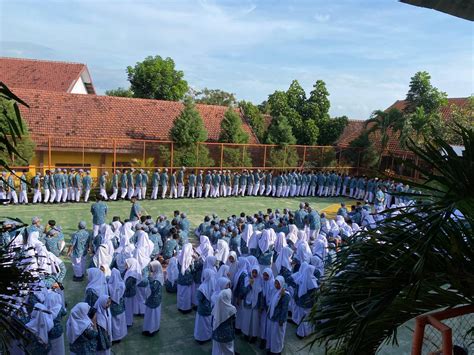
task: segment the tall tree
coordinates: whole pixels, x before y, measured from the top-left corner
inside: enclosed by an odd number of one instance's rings
[[[188,96],[184,102],[184,106],[182,111],[179,116],[175,120],[170,133],[172,140],[176,142],[178,146],[191,146],[198,142],[203,142],[207,140],[207,131],[204,125],[202,118],[193,101]]]
[[[143,98],[176,101],[183,99],[188,89],[188,83],[183,79],[184,75],[183,71],[176,70],[174,60],[168,57],[164,59],[160,56],[148,56],[141,62],[137,62],[134,67],[130,66],[127,67],[128,79],[131,83],[131,87],[134,97]]]
[[[247,133],[243,130],[241,117],[230,107],[225,113],[222,121],[221,122],[221,131],[219,141],[229,143],[248,143],[249,137]]]
[[[329,118],[318,122],[319,133],[318,142],[319,145],[333,145],[340,136],[344,130],[348,123],[348,118],[345,116],[340,116],[342,117]]]
[[[447,94],[439,90],[431,84],[431,77],[429,73],[425,71],[418,72],[411,78],[408,92],[406,96],[406,106],[404,110],[404,114],[410,114],[415,112],[417,107],[423,107],[425,115],[429,115],[437,113],[441,107],[447,104]]]
[[[259,108],[250,102],[241,100],[239,103],[239,106],[243,112],[244,115],[248,121],[259,141],[263,142],[265,133],[265,123],[264,118],[259,109]]]
[[[313,90],[310,92],[310,96],[306,102],[305,114],[305,118],[310,119],[314,119],[318,123],[323,120],[329,118],[330,101],[329,100],[329,93],[323,80],[317,80],[313,86]]]
[[[272,122],[267,132],[266,143],[270,144],[285,145],[294,144],[296,143],[296,139],[293,134],[291,126],[286,116],[278,116],[272,120]]]
[[[392,130],[398,131],[403,123],[403,115],[401,111],[394,108],[388,111],[375,110],[369,120],[365,121],[365,127],[369,129],[367,129],[367,133],[379,132],[381,139],[381,150],[382,152],[386,150]]]
[[[133,92],[129,89],[128,89],[120,87],[116,89],[105,90],[105,95],[110,96],[122,97],[126,97],[130,98],[133,97]]]
[[[301,116],[303,112],[306,100],[306,93],[297,80],[293,80],[286,92],[288,106],[297,111]]]
[[[212,105],[216,105],[233,107],[237,105],[237,101],[235,97],[235,94],[231,93],[218,89],[211,89],[205,88],[195,94],[195,101],[198,103]]]
[[[447,141],[451,144],[462,145],[462,136],[459,135],[457,128],[459,126],[469,129],[470,127],[474,127],[474,96],[469,97],[467,105],[459,107],[452,105],[451,109],[452,111],[451,120],[449,120],[447,124],[452,129],[445,130],[445,136]]]

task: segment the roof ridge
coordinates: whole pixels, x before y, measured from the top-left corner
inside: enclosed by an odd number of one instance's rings
[[[0,61],[3,59],[13,60],[22,61],[44,62],[47,63],[53,63],[70,64],[77,65],[88,66],[84,63],[76,62],[69,61],[51,60],[44,59],[26,58],[12,57],[0,56]]]

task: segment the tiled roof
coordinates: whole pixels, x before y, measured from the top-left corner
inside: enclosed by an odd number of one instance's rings
[[[70,141],[74,146],[74,137],[88,137],[88,145],[100,147],[108,141],[107,146],[111,145],[111,138],[121,138],[169,140],[169,133],[175,119],[180,113],[184,105],[180,102],[103,96],[74,94],[25,89],[14,89],[14,93],[29,104],[30,108],[21,107],[22,115],[27,122],[31,133],[38,145],[44,145],[44,142],[40,142],[36,135],[49,135],[53,138],[55,145],[62,141]],[[220,125],[227,107],[197,104],[197,108],[201,115],[208,134],[208,141],[217,141],[220,134]],[[249,143],[258,143],[257,139],[244,119],[243,128],[250,136]]]
[[[347,146],[365,130],[365,120],[349,120],[348,124],[339,138],[336,145],[343,146]],[[447,105],[441,108],[441,113],[444,120],[447,121],[451,120],[453,106],[458,107],[465,107],[468,103],[469,98],[449,98]],[[389,139],[387,147],[387,151],[394,152],[405,152],[406,150],[400,145],[399,136],[398,134],[389,133]],[[379,132],[375,132],[370,135],[370,138],[373,142],[376,148],[380,149],[381,138]],[[401,110],[405,109],[406,103],[404,100],[398,100],[388,108],[385,110],[387,111],[394,108]]]
[[[50,61],[32,59],[16,58],[0,57],[0,81],[2,81],[11,88],[18,88],[35,89],[62,92],[68,92],[71,90],[83,71],[88,69],[85,64],[77,63]]]

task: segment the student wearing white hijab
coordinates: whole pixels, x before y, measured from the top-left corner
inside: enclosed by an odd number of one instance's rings
[[[62,322],[62,319],[67,313],[62,304],[62,299],[60,294],[53,291],[46,292],[44,304],[47,308],[50,313],[53,320],[53,328],[49,331],[48,336],[51,349],[48,355],[64,355],[65,353],[64,338]]]
[[[192,297],[193,271],[193,251],[191,243],[186,243],[178,256],[178,267],[179,271],[177,283],[177,307],[180,312],[184,313],[188,313],[192,311]]]
[[[291,276],[292,272],[292,266],[291,266],[293,251],[290,247],[283,247],[276,260],[274,264],[274,268],[275,274],[283,276],[286,280]]]
[[[125,288],[124,296],[125,302],[125,308],[126,320],[127,326],[133,326],[133,316],[136,310],[136,302],[135,300],[137,296],[137,284],[141,281],[142,277],[142,271],[140,268],[137,260],[133,258],[126,259],[126,271],[124,276]]]
[[[165,286],[166,291],[170,293],[176,293],[177,291],[177,281],[179,273],[179,271],[177,265],[177,259],[176,257],[172,257],[169,261],[166,271],[166,275]]]
[[[111,275],[108,281],[108,289],[111,300],[110,311],[111,315],[112,329],[112,335],[111,337],[112,343],[117,343],[121,341],[127,334],[127,328],[125,310],[125,303],[124,298],[125,288],[125,284],[118,269],[114,268],[111,271]]]
[[[276,240],[276,236],[275,231],[271,228],[267,228],[269,229],[264,229],[258,239],[258,247],[259,251],[258,256],[258,260],[260,267],[260,272],[267,267],[271,266],[273,260],[273,256],[274,244]]]
[[[299,266],[304,262],[305,262],[309,263],[312,255],[311,249],[306,241],[304,241],[300,243],[298,247],[295,255],[294,258],[297,263],[296,269],[297,267],[297,270]]]
[[[108,291],[106,278],[104,274],[100,269],[96,268],[90,268],[87,270],[88,284],[86,287],[85,296],[85,302],[89,304],[89,306],[93,307],[98,298],[102,295],[108,295]]]
[[[287,247],[287,241],[285,235],[285,233],[281,232],[280,232],[276,234],[276,239],[274,247],[275,255],[275,260],[281,252],[283,248]]]
[[[150,270],[148,288],[148,296],[145,302],[146,307],[145,312],[143,328],[143,334],[147,336],[152,336],[158,332],[160,328],[161,316],[161,311],[162,293],[164,281],[162,266],[158,260],[153,260],[149,266]]]
[[[253,234],[253,225],[249,223],[245,223],[244,229],[242,233],[241,239],[243,242],[241,246],[241,251],[243,256],[247,256],[249,253],[249,247],[248,247],[250,239]]]
[[[238,270],[234,276],[232,283],[233,285],[233,294],[234,298],[233,302],[236,306],[237,311],[236,316],[236,328],[239,332],[242,326],[241,325],[243,321],[243,301],[246,295],[247,291],[245,285],[245,281],[247,278],[248,273],[249,263],[246,257],[241,256],[238,260]]]
[[[246,294],[244,299],[242,311],[243,315],[241,326],[242,331],[248,341],[253,343],[260,334],[260,312],[262,299],[263,285],[262,277],[260,275],[260,270],[259,266],[253,266],[250,273],[247,277],[245,281]]]
[[[290,224],[289,227],[289,232],[287,236],[287,240],[291,248],[292,247],[296,244],[297,240],[298,242],[298,237],[297,232],[298,234],[298,229],[296,225],[294,224]]]
[[[230,277],[229,275],[230,280],[233,280],[233,278],[238,269],[237,257],[237,253],[234,251],[230,251],[228,259],[226,263],[229,267],[229,269]]]
[[[231,282],[229,278],[225,277],[219,277],[217,280],[216,284],[215,289],[211,297],[211,304],[212,308],[214,308],[217,302],[217,300],[221,291],[227,288],[231,288]]]
[[[95,354],[97,350],[97,340],[98,334],[96,324],[96,316],[91,320],[88,315],[91,307],[86,302],[82,302],[75,305],[72,309],[66,325],[66,333],[69,345],[70,354]]]
[[[320,256],[316,254],[317,255],[312,256],[310,260],[310,264],[315,267],[315,275],[318,281],[324,276],[324,272],[325,268],[324,263]]]
[[[286,330],[287,320],[290,298],[289,294],[285,288],[285,279],[281,276],[277,276],[274,282],[275,291],[270,302],[268,316],[268,321],[266,331],[266,349],[271,353],[281,353],[283,349]]]
[[[212,339],[212,318],[211,313],[212,309],[211,302],[211,298],[215,288],[215,282],[216,274],[214,270],[209,268],[203,271],[203,280],[197,291],[197,310],[195,319],[194,338],[197,342],[201,344]]]
[[[314,275],[315,268],[311,265],[306,265],[306,267],[302,268],[297,277],[295,277],[296,287],[294,298],[295,302],[293,318],[298,326],[297,331],[297,336],[301,338],[308,336],[313,333],[313,327],[307,318],[314,304],[315,297],[315,293],[319,286],[318,285],[316,277]]]
[[[212,351],[212,355],[234,355],[234,346],[235,332],[234,328],[236,309],[231,303],[232,293],[230,289],[225,289],[220,292],[216,305],[212,311],[213,321],[213,329],[212,336],[213,342]]]
[[[229,265],[223,264],[222,264],[217,272],[217,278],[222,277],[226,277],[230,279],[230,269]]]
[[[136,231],[137,241],[134,252],[134,257],[137,261],[140,269],[142,273],[142,279],[137,285],[137,293],[136,297],[134,301],[134,315],[144,315],[145,311],[145,305],[146,293],[148,285],[148,266],[151,260],[150,257],[152,253],[154,248],[154,244],[150,241],[147,233],[140,229]]]
[[[102,265],[107,265],[110,267],[111,263],[112,265],[113,258],[113,254],[110,254],[109,251],[107,244],[100,244],[94,255],[92,259],[95,267],[98,268]]]
[[[31,319],[26,325],[30,332],[36,336],[33,339],[31,344],[27,345],[27,349],[29,353],[35,354],[42,353],[46,353],[50,351],[51,347],[49,343],[48,333],[52,329],[54,324],[52,316],[48,312],[48,308],[44,305],[40,303],[36,303],[33,310],[31,315]]]
[[[96,311],[96,322],[98,334],[97,341],[97,355],[111,355],[111,348],[112,344],[111,340],[112,334],[112,317],[110,313],[110,308],[111,300],[108,295],[101,295],[97,301],[94,307]]]
[[[200,244],[196,249],[196,251],[202,259],[204,259],[213,253],[213,249],[209,239],[206,235],[202,235],[198,238],[200,238]]]
[[[225,240],[221,239],[217,241],[217,249],[215,253],[215,256],[220,265],[226,263],[230,252],[228,243]]]
[[[260,326],[260,337],[261,341],[260,348],[265,350],[266,334],[267,330],[268,322],[267,316],[272,298],[275,291],[273,271],[269,268],[264,268],[262,275],[262,298],[261,303]]]

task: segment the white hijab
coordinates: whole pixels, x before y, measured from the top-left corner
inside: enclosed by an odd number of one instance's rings
[[[246,242],[247,246],[249,245],[249,241],[251,236],[252,236],[253,232],[253,225],[249,223],[246,223],[243,231],[242,234],[241,238]]]
[[[221,277],[225,277],[229,278],[230,269],[229,265],[223,264],[223,266],[222,264],[217,272],[217,278]]]
[[[77,338],[89,327],[93,325],[88,315],[90,307],[86,302],[81,302],[76,304],[72,309],[66,325],[66,333],[68,340],[69,344],[74,343]]]
[[[281,251],[278,255],[278,256],[275,262],[275,266],[278,273],[282,272],[281,271],[281,268],[284,267],[289,270],[291,271],[291,257],[293,253],[292,249],[290,247],[286,246]]]
[[[215,286],[214,282],[216,277],[216,273],[211,269],[207,269],[203,271],[202,276],[202,281],[198,289],[205,297],[207,299],[211,302],[211,298],[213,291],[214,293]]]
[[[238,270],[234,276],[233,281],[233,290],[235,291],[238,285],[239,279],[242,274],[243,274],[247,275],[248,273],[249,263],[246,257],[239,257],[238,262]]]
[[[101,243],[105,243],[112,240],[115,236],[115,234],[112,230],[111,226],[107,224],[104,224],[101,228],[100,232],[101,236]]]
[[[254,266],[257,266],[258,268],[259,264],[258,260],[255,256],[251,255],[247,257],[247,259],[249,263],[248,273],[250,274]]]
[[[111,262],[112,264],[113,257],[114,256],[109,253],[109,249],[107,245],[108,244],[100,244],[93,257],[93,260],[94,264],[97,268],[104,264],[110,266]]]
[[[215,255],[218,261],[220,261],[224,263],[227,261],[229,254],[229,246],[227,242],[221,239],[217,241],[217,250],[215,253]]]
[[[112,321],[110,311],[110,309],[105,307],[109,299],[109,295],[101,295],[96,302],[94,306],[97,312],[96,311],[97,323],[100,327],[101,326],[108,334],[110,338],[112,335]]]
[[[315,276],[314,275],[315,267],[311,265],[308,265],[302,272],[297,282],[298,284],[298,297],[302,297],[305,294],[312,289],[317,288],[318,286],[317,280]]]
[[[235,251],[230,251],[229,256],[229,257],[227,260],[226,265],[230,266],[229,267],[230,277],[232,280],[235,274],[238,270],[238,264],[237,259],[238,261],[237,255]],[[231,255],[233,257],[234,261],[235,262],[231,262],[230,259]]]
[[[276,233],[271,229],[264,229],[262,233],[260,235],[258,239],[258,246],[262,252],[263,253],[267,252],[272,245],[273,245],[276,238],[276,235],[274,239],[273,236]]]
[[[217,300],[221,291],[225,289],[230,287],[231,281],[226,277],[221,277],[217,279],[217,281],[214,292],[211,297],[211,304],[213,308],[217,302]]]
[[[318,256],[312,256],[310,260],[310,264],[314,266],[316,271],[317,269],[322,277],[324,274],[324,263],[322,259]]]
[[[33,310],[32,314],[31,319],[25,326],[41,340],[43,344],[48,344],[48,332],[53,328],[54,324],[53,320],[52,315],[47,312],[49,312],[46,306],[40,303],[36,303]]]
[[[122,240],[122,237],[129,241],[131,241],[130,240],[134,234],[134,233],[132,229],[132,224],[129,220],[129,222],[125,222],[120,229],[120,235]]]
[[[255,271],[257,272],[257,277],[252,280],[254,280],[250,292],[247,293],[246,298],[247,303],[251,303],[253,309],[257,306],[259,295],[259,293],[263,291],[263,285],[262,278],[260,274],[260,271],[259,266],[253,266],[251,271],[252,271],[247,277],[245,283],[247,287],[250,285],[250,279],[254,277],[252,277],[252,272]]]
[[[201,235],[200,238],[200,245],[196,248],[196,252],[198,253],[200,257],[205,258],[210,255],[212,255],[213,250],[212,246],[208,237],[204,235]]]
[[[177,259],[176,257],[172,257],[169,262],[166,272],[166,279],[173,285],[176,281],[177,280],[179,275],[179,271],[177,265]]]
[[[255,249],[258,247],[258,243],[260,236],[263,233],[259,231],[254,231],[252,235],[251,234],[250,239],[247,245],[249,249]]]
[[[120,304],[120,301],[124,294],[125,290],[125,284],[122,278],[119,270],[115,268],[114,267],[111,271],[111,276],[108,281],[108,288],[110,297],[115,304]]]
[[[58,315],[62,308],[62,299],[60,294],[56,292],[49,290],[45,293],[45,299],[44,304],[51,313],[52,319],[54,320]]]
[[[142,270],[144,269],[140,269],[138,262],[135,258],[128,258],[126,261],[127,270],[124,276],[124,283],[130,277],[134,277],[137,281],[137,283],[141,281],[142,277]]]
[[[310,262],[310,259],[312,255],[311,249],[306,241],[304,241],[299,244],[299,245],[296,252],[296,257],[299,261],[300,263],[305,262]]]
[[[269,318],[273,317],[274,313],[275,310],[280,300],[280,299],[283,295],[281,291],[281,289],[285,289],[285,281],[282,275],[275,277],[276,282],[277,280],[281,287],[280,291],[275,289],[276,292],[274,292],[270,303]],[[283,292],[287,293],[286,290]]]
[[[276,234],[275,249],[275,251],[279,254],[280,254],[283,248],[287,247],[287,243],[285,235],[283,232],[280,232]]]
[[[295,224],[290,224],[289,227],[289,232],[287,236],[287,240],[288,238],[294,244],[296,243],[298,239],[297,235],[298,229]]]
[[[111,223],[111,226],[115,236],[119,239],[120,239],[120,233],[122,225],[123,224],[119,221],[115,221]]]
[[[217,303],[212,311],[213,319],[213,330],[217,329],[219,326],[221,324],[231,317],[236,314],[236,308],[231,304],[232,294],[231,289],[223,289],[220,293],[217,299]]]
[[[263,293],[267,306],[269,306],[273,296],[273,294],[276,290],[274,284],[274,276],[272,270],[269,268],[265,268],[262,273]],[[268,282],[263,279],[263,275],[264,273],[268,274],[269,278]]]
[[[100,269],[96,268],[89,268],[88,270],[87,268],[88,283],[86,287],[86,291],[88,289],[92,289],[96,295],[100,297],[102,295],[108,295],[107,283],[106,278],[104,274]]]
[[[298,230],[297,235],[297,242],[295,244],[295,248],[298,249],[300,244],[301,245],[303,242],[307,242],[307,235],[304,231],[300,230]]]
[[[193,256],[192,258],[193,253],[192,246],[190,243],[186,243],[181,251],[178,256],[178,261],[181,266],[181,270],[180,271],[182,275],[184,275],[186,271],[191,265],[193,261]]]
[[[142,230],[139,230],[136,232],[137,236],[137,241],[136,246],[135,244],[136,249],[143,249],[145,252],[145,256],[150,257],[153,252],[154,247],[154,243],[150,240],[148,234]]]
[[[160,282],[162,286],[164,283],[164,279],[162,266],[160,262],[156,260],[152,260],[154,261],[150,262],[150,267],[151,275],[152,280],[156,280]]]

